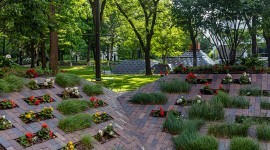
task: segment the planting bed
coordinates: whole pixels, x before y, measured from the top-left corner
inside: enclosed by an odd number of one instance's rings
[[[237,123],[243,123],[248,120],[258,123],[270,123],[270,117],[265,117],[251,116],[246,116],[240,115],[242,116],[236,116],[235,121]]]
[[[202,89],[200,89],[200,94],[205,95],[215,95],[217,92],[218,91],[221,89],[211,89],[210,91]],[[226,89],[221,91],[224,91],[222,92],[229,93],[229,90]]]
[[[54,99],[50,97],[48,99],[50,100],[46,101],[45,101],[43,96],[33,97],[32,95],[31,97],[25,98],[22,99],[29,105],[38,105],[42,103],[51,103],[56,101]]]
[[[77,96],[73,95],[68,97],[64,97],[63,94],[55,94],[58,96],[62,98],[63,99],[76,98],[82,98],[82,96],[80,95]]]
[[[19,107],[14,101],[10,100],[3,100],[5,101],[1,101],[0,104],[0,110],[12,109],[15,108]]]
[[[30,147],[30,146],[42,143],[49,140],[57,138],[57,136],[56,135],[52,133],[52,137],[48,138],[50,139],[45,139],[39,138],[35,135],[37,134],[33,134],[33,137],[37,137],[35,141],[36,142],[31,143],[29,146],[25,146],[21,145],[25,148]],[[20,141],[18,137],[17,139],[14,140],[20,144]]]
[[[93,136],[96,140],[102,144],[103,144],[112,140],[114,140],[114,139],[119,137],[120,136],[117,132],[113,131],[114,132],[114,136],[107,134],[104,133],[103,137],[101,138],[97,135],[99,134],[97,134]]]
[[[196,79],[195,83],[190,83],[193,84],[203,84],[207,83],[211,84],[212,80],[213,79]],[[189,79],[184,80],[187,82],[188,80]]]

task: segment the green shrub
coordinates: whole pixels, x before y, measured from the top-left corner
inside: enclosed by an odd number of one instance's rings
[[[83,92],[87,94],[89,96],[102,94],[103,93],[103,89],[101,85],[96,84],[92,84],[89,83],[85,84],[83,86]]]
[[[85,100],[76,100],[71,99],[63,101],[59,104],[58,103],[57,109],[64,114],[67,115],[75,114],[86,110],[88,109],[88,106],[89,102]]]
[[[270,103],[268,103],[265,99],[261,99],[260,105],[261,109],[263,109],[270,110]]]
[[[226,109],[227,108],[247,108],[249,107],[249,103],[245,97],[237,96],[238,97],[233,97],[229,96],[229,94],[222,92],[218,92],[218,95],[215,96],[211,99],[214,101],[220,101]]]
[[[213,101],[209,103],[204,102],[202,103],[196,103],[191,106],[188,111],[188,114],[190,118],[199,118],[207,120],[222,120],[224,117],[225,112],[224,111],[222,103],[218,101]]]
[[[166,104],[167,102],[167,98],[165,94],[161,93],[138,93],[140,94],[135,94],[130,101],[131,102],[137,104]]]
[[[230,150],[260,150],[260,147],[258,142],[253,140],[254,139],[248,138],[239,137],[235,137],[231,139],[230,146]]]
[[[90,135],[83,135],[80,142],[87,148],[90,149],[93,147],[93,137]]]
[[[270,126],[268,124],[264,123],[265,124],[258,125],[257,128],[257,136],[259,140],[261,140],[270,141]]]
[[[24,84],[24,83],[23,79],[14,75],[11,75],[4,78],[4,80],[8,83],[9,91],[10,92],[15,91],[19,91],[23,88]]]
[[[78,130],[84,129],[89,127],[93,124],[92,123],[91,115],[87,114],[86,114],[80,113],[82,114],[79,114],[67,117],[60,120],[58,124],[58,127],[65,132],[72,132]]]
[[[243,136],[247,136],[247,132],[250,125],[251,124],[245,123],[246,124],[241,124],[231,123],[233,124],[223,123],[225,124],[210,125],[209,129],[208,130],[208,134],[214,135],[216,137],[226,137]]]
[[[160,87],[162,92],[173,93],[186,93],[190,92],[191,86],[191,85],[184,81],[177,80],[173,80],[171,81],[161,82]]]
[[[198,134],[198,133],[186,130],[181,135],[180,133],[177,137],[173,137],[173,142],[175,145],[176,149],[191,150],[217,150],[218,148],[218,140],[211,136],[203,136]]]
[[[178,134],[184,131],[185,130],[193,131],[197,131],[204,123],[204,121],[200,119],[196,119],[190,120],[181,118],[178,113],[179,112],[173,111],[169,111],[165,121],[164,120],[163,126],[164,130],[170,132],[172,134]]]
[[[68,87],[75,86],[80,84],[81,78],[79,76],[72,74],[62,73],[60,73],[56,75],[55,81],[59,86],[64,87]]]
[[[5,80],[1,79],[0,80],[0,94],[1,94],[9,92],[9,88],[8,84]]]
[[[260,88],[252,86],[245,86],[247,87],[243,87],[239,89],[239,95],[244,96],[261,96],[262,94],[262,90]]]

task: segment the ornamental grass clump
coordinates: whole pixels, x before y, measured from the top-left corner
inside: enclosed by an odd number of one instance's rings
[[[166,104],[168,99],[167,98],[165,94],[161,93],[138,93],[140,94],[136,94],[131,98],[130,102],[132,103],[139,104]]]
[[[256,130],[257,132],[257,138],[260,140],[266,141],[270,141],[270,126],[268,124],[264,123],[262,124],[257,126]]]
[[[83,88],[83,92],[87,94],[89,96],[98,95],[103,93],[103,87],[100,85],[96,84],[92,84],[86,83],[88,84],[84,84],[82,90]]]
[[[247,136],[248,132],[248,128],[250,127],[250,124],[246,122],[247,123],[242,124],[232,123],[231,124],[227,123],[221,124],[211,125],[208,130],[208,134],[214,135],[216,137],[222,137],[224,138],[238,136],[244,137]]]
[[[191,85],[184,81],[177,80],[174,80],[170,81],[162,82],[161,81],[160,86],[162,92],[171,93],[186,93],[190,92],[191,88]]]
[[[173,110],[169,111],[165,121],[163,124],[163,129],[168,132],[174,135],[177,134],[181,133],[186,130],[193,131],[197,131],[204,123],[204,121],[200,119],[194,119],[190,120],[188,119],[184,119],[179,116],[179,113]]]
[[[65,115],[69,115],[78,113],[84,111],[88,109],[89,102],[85,100],[79,100],[71,99],[67,99],[69,100],[62,101],[62,102],[58,104],[57,109],[58,110]]]
[[[87,114],[80,113],[82,114],[72,115],[74,116],[69,116],[60,120],[58,124],[58,127],[65,132],[72,132],[78,130],[84,129],[89,127],[93,124],[92,123],[91,115]]]
[[[88,149],[89,149],[93,148],[93,140],[94,138],[90,135],[84,135],[81,137],[81,141],[80,142]]]
[[[191,150],[217,150],[218,148],[218,140],[215,138],[211,136],[208,136],[200,135],[197,133],[193,131],[189,131],[187,130],[175,137],[173,137],[173,142],[176,148],[176,149]]]
[[[64,87],[70,87],[75,86],[80,84],[81,78],[79,76],[72,74],[62,73],[60,73],[56,75],[55,81],[59,86]]]
[[[230,144],[230,150],[260,150],[260,146],[258,142],[248,137],[235,137],[231,139]]]
[[[249,101],[244,97],[240,96],[232,97],[228,94],[220,91],[217,95],[212,98],[212,101],[220,101],[226,109],[227,108],[240,108],[244,109],[249,107]]]
[[[270,108],[270,101],[269,103],[266,99],[262,99],[261,97],[260,104],[261,109],[269,110]]]
[[[24,83],[23,79],[14,75],[9,75],[11,76],[8,76],[2,79],[0,79],[0,94],[16,91],[16,92],[21,90],[23,88],[24,84]]]
[[[196,103],[191,106],[188,111],[188,114],[191,119],[194,118],[199,118],[207,120],[223,120],[225,112],[224,113],[223,104],[221,102],[217,101],[213,101],[209,103],[205,102],[200,103]]]
[[[261,96],[262,94],[262,90],[258,87],[250,86],[246,86],[239,89],[239,95],[242,96]]]

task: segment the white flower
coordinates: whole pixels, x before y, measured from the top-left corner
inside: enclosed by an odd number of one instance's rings
[[[37,80],[33,80],[35,81],[36,84],[37,82]]]
[[[182,99],[185,97],[181,96],[181,100]]]
[[[110,130],[109,135],[113,136],[111,135],[114,135],[114,133],[115,132],[111,131]]]
[[[5,123],[7,122],[3,122],[3,125],[7,124]]]
[[[250,92],[248,92],[247,95],[250,95]]]
[[[199,95],[196,96],[198,97],[196,98],[201,99],[201,96]]]
[[[11,55],[9,54],[8,54],[4,57],[7,59],[11,59]]]
[[[48,86],[48,82],[44,82],[44,86]]]
[[[52,84],[54,84],[56,82],[53,80],[51,80]]]
[[[5,119],[5,115],[3,115],[2,118]]]
[[[247,75],[245,71],[243,74],[243,76],[246,76]]]
[[[75,95],[78,96],[79,96],[79,92],[76,92]]]
[[[197,103],[201,103],[201,100],[197,100]]]
[[[177,100],[177,104],[182,103],[183,100],[181,98]]]
[[[74,87],[75,90],[78,90],[78,87]]]
[[[103,132],[104,131],[100,130],[97,132],[102,136],[103,136]]]
[[[232,82],[232,79],[229,79],[229,82]]]
[[[8,121],[11,125],[11,121],[9,120]]]
[[[48,82],[52,81],[49,79],[44,80],[47,82]]]
[[[69,89],[67,88],[65,88],[65,91],[69,91]]]
[[[195,77],[197,77],[197,74],[194,74]]]
[[[251,78],[249,78],[249,82],[251,82]]]

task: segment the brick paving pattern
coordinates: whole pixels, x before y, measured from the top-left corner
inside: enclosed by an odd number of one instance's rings
[[[203,84],[192,84],[191,92],[182,94],[167,94],[168,102],[164,105],[143,105],[133,104],[128,102],[134,94],[139,93],[143,93],[160,92],[159,85],[160,82],[164,81],[175,80],[173,79],[185,80],[186,76],[185,74],[174,74],[163,77],[155,82],[148,84],[139,89],[122,95],[118,97],[118,99],[130,120],[133,127],[135,129],[136,135],[144,146],[145,149],[154,150],[162,150],[175,149],[171,139],[173,137],[168,133],[162,131],[162,124],[165,118],[156,118],[149,116],[151,110],[155,109],[159,109],[160,106],[162,106],[164,110],[168,110],[173,109],[182,112],[181,115],[187,116],[187,111],[190,106],[186,106],[174,105],[177,99],[183,96],[187,99],[194,99],[198,95],[199,91],[203,86]],[[270,118],[270,110],[260,110],[260,97],[246,96],[250,103],[250,107],[247,109],[225,108],[225,117],[224,122],[234,122],[236,114],[237,115],[254,116],[258,116],[262,115]],[[262,88],[262,90],[270,90],[270,75],[264,74],[251,74],[252,82],[251,86],[256,86]],[[225,78],[226,74],[199,74],[198,77],[203,77],[209,79],[213,79],[210,85],[211,89],[218,89],[221,82],[223,78]],[[223,84],[223,88],[228,89],[231,96],[239,96],[238,92],[240,88],[247,85],[233,84]],[[230,139],[219,139],[219,150],[229,150]],[[208,126],[215,122],[208,122],[201,128],[200,132],[203,134],[207,134],[207,130]],[[270,148],[270,143],[264,142],[260,142],[262,148],[269,150]],[[213,95],[202,95],[202,99],[206,100],[210,100]],[[242,74],[232,74],[233,79],[239,79]],[[254,130],[254,127],[250,127],[250,131],[249,136],[254,137],[254,132],[251,131]],[[264,97],[266,99],[270,102],[270,98]]]

